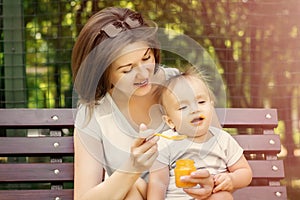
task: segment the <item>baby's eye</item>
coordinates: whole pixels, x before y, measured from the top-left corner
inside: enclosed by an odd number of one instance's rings
[[[201,100],[203,101],[198,101],[198,104],[203,104],[207,101]]]
[[[181,108],[180,106],[178,110],[183,110],[187,108],[187,106],[181,106]]]

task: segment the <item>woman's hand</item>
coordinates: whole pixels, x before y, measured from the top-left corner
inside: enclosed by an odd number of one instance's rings
[[[208,171],[208,170],[201,169],[194,172],[192,172],[190,176],[183,176],[181,177],[181,181],[186,182],[190,182],[199,184],[202,187],[198,188],[187,188],[183,190],[189,195],[196,199],[201,200],[207,199],[207,198],[211,196],[213,190],[214,184],[213,178]]]
[[[158,155],[158,151],[157,142],[160,138],[157,136],[153,136],[154,132],[150,133],[152,131],[149,129],[147,129],[146,125],[142,124],[140,126],[140,133],[143,133],[144,136],[139,138],[135,139],[131,147],[131,154],[130,159],[131,165],[134,171],[134,172],[138,172],[140,173],[144,171],[149,170],[152,165],[156,159]],[[146,137],[144,137],[146,132],[148,132]]]

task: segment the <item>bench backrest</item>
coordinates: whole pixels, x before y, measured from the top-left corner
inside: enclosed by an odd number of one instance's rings
[[[0,199],[6,200],[25,199],[42,199],[69,200],[73,199],[73,140],[72,135],[75,111],[71,109],[0,109],[0,127],[5,137],[0,137]],[[253,171],[253,181],[249,187],[239,190],[234,193],[235,199],[243,200],[258,199],[287,199],[286,187],[281,185],[280,181],[284,178],[284,168],[282,160],[277,159],[277,155],[281,148],[279,135],[274,134],[274,129],[278,123],[276,109],[246,109],[228,108],[226,109],[216,109],[221,125],[230,132],[232,132],[233,136],[243,148],[245,156],[248,159]],[[17,137],[9,137],[16,134],[21,135]],[[30,187],[27,183],[32,183]]]

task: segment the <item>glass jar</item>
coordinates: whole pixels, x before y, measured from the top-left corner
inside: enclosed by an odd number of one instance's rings
[[[193,187],[197,185],[196,183],[182,182],[180,181],[180,177],[183,176],[192,174],[190,173],[197,170],[194,164],[194,161],[190,159],[181,159],[176,161],[176,166],[174,170],[175,174],[175,183],[177,187],[182,188],[188,188]]]

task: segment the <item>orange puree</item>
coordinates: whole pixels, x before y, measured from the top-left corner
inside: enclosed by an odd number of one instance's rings
[[[191,172],[196,171],[196,167],[194,165],[194,161],[190,159],[181,159],[176,161],[176,166],[174,170],[175,172],[175,182],[177,187],[182,188],[188,188],[196,186],[198,184],[186,182],[182,182],[180,181],[180,177],[186,175],[190,175]]]

